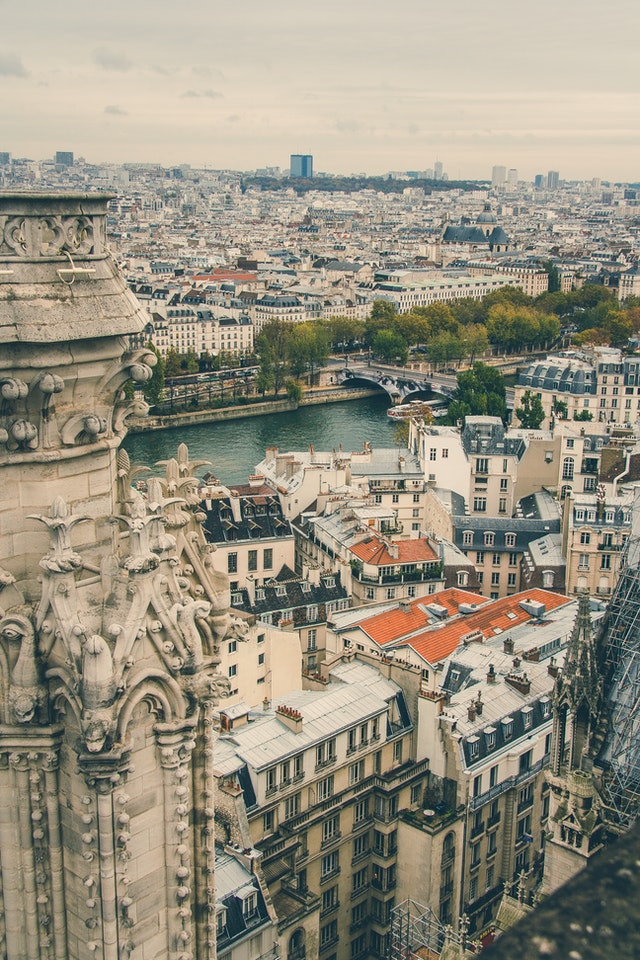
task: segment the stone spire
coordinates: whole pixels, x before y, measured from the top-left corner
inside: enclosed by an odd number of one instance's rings
[[[580,769],[593,748],[594,734],[599,724],[603,705],[603,688],[597,644],[592,627],[589,596],[586,591],[579,595],[578,611],[569,641],[563,668],[556,679],[554,690],[554,713],[566,726],[566,717],[570,715],[572,723],[569,757],[569,769]],[[558,723],[555,732],[557,742],[555,756],[557,772],[564,752],[565,740]]]
[[[142,960],[149,955],[175,960],[214,960],[216,945],[213,808],[212,804],[214,713],[218,698],[228,692],[229,682],[217,673],[219,644],[229,629],[229,581],[216,569],[200,523],[201,515],[186,446],[167,466],[166,478],[149,482],[146,498],[130,486],[137,469],[118,447],[126,432],[126,417],[145,408],[125,398],[126,381],[145,382],[156,355],[129,348],[125,337],[141,331],[146,318],[107,250],[107,196],[0,194],[0,789],[5,813],[0,819],[0,958],[15,960]]]

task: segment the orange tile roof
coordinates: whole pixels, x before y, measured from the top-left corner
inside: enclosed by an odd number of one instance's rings
[[[359,625],[375,642],[384,647],[403,645],[409,645],[429,663],[434,664],[448,656],[457,648],[465,635],[479,630],[487,640],[496,636],[495,627],[501,633],[530,620],[532,616],[520,606],[521,601],[530,600],[544,604],[547,612],[570,602],[570,597],[536,588],[494,601],[485,601],[480,609],[472,613],[457,617],[457,606],[462,602],[477,603],[485,600],[477,595],[458,590],[447,590],[413,602],[411,614],[406,614],[398,609],[377,616]],[[415,607],[430,602],[447,607],[453,619],[429,626],[428,618],[420,611],[414,612]],[[416,633],[424,625],[424,631]],[[459,597],[451,597],[455,592]]]
[[[488,601],[477,594],[455,588],[449,588],[434,594],[411,601],[410,612],[405,612],[398,608],[373,616],[359,623],[359,627],[378,644],[382,646],[395,642],[431,624],[433,617],[420,608],[432,603],[446,608],[449,616],[457,615],[459,603],[483,603]]]
[[[374,536],[357,544],[350,548],[350,552],[359,559],[366,563],[381,565],[388,565],[419,562],[431,562],[439,560],[437,555],[426,539],[422,538],[395,542],[399,553],[396,559],[390,554],[385,543],[377,537]]]

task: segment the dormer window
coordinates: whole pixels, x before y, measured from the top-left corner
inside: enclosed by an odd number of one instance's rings
[[[486,748],[489,751],[494,749],[496,745],[496,728],[492,726],[485,728],[484,732]]]
[[[250,883],[236,892],[236,897],[242,904],[242,914],[245,921],[250,919],[257,913],[257,889]]]
[[[469,746],[469,750],[471,759],[476,759],[479,755],[479,745],[480,741],[479,737],[475,736],[469,738],[468,742]]]
[[[551,714],[551,699],[548,697],[544,697],[539,700],[542,711],[543,718],[549,718]]]
[[[495,535],[493,532],[485,532],[484,537],[484,546],[494,546]]]
[[[509,740],[513,735],[513,717],[509,717],[502,720],[503,731],[503,735],[505,740]]]
[[[226,916],[227,912],[225,907],[219,906],[216,910],[216,927],[217,937],[220,938],[224,935],[226,927]]]
[[[256,600],[264,601],[265,597],[265,590],[262,588],[257,588],[256,591]]]
[[[331,576],[324,578],[324,583],[326,588],[334,588],[335,586],[335,577]]]
[[[523,723],[524,730],[531,730],[533,723],[533,707],[526,707],[521,710],[522,715]]]
[[[462,540],[463,546],[469,546],[473,544],[473,535],[474,537],[473,531],[469,530],[465,530],[463,533]]]
[[[307,581],[302,581],[300,585],[301,587],[301,591],[306,594],[310,592],[311,590],[311,584]]]
[[[276,596],[281,597],[287,596],[286,595],[286,586],[282,585],[277,585],[275,589]]]

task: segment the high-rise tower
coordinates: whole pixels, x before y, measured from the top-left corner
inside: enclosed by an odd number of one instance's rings
[[[199,524],[198,503],[186,448],[166,465],[166,479],[149,481],[146,500],[131,488],[132,469],[126,454],[118,450],[130,413],[141,413],[141,403],[125,398],[126,381],[145,382],[154,358],[147,350],[128,351],[126,336],[143,328],[144,315],[109,254],[106,233],[107,196],[0,194],[0,797],[0,957],[7,960],[66,960],[162,957],[183,960],[215,957],[214,857],[212,779],[212,712],[225,683],[216,673],[216,646],[228,627],[228,579],[215,573]]]

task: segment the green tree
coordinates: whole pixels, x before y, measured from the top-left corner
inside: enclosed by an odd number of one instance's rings
[[[182,369],[180,355],[173,349],[168,349],[165,359],[165,377],[170,378],[174,378],[180,376],[182,372]]]
[[[526,429],[538,429],[545,418],[545,412],[541,401],[538,395],[527,389],[522,397],[521,405],[515,409],[515,414],[520,422],[522,427]]]
[[[471,369],[458,374],[457,379],[457,386],[447,414],[447,422],[454,424],[470,415],[483,415],[496,416],[506,421],[507,414],[504,378],[498,370],[476,361]]]
[[[183,358],[181,362],[187,374],[191,374],[198,373],[200,368],[198,358],[194,350],[189,350]]]
[[[583,409],[582,411],[578,411],[574,412],[573,419],[575,421],[583,421],[588,422],[593,420],[593,414],[589,410]]]
[[[147,348],[155,354],[157,360],[156,364],[152,369],[152,377],[143,385],[143,392],[146,400],[152,407],[160,402],[163,396],[165,383],[165,363],[156,347],[150,340],[147,344]]]
[[[288,399],[299,403],[302,398],[303,392],[301,384],[295,380],[291,379],[286,382],[286,391]]]
[[[542,267],[548,275],[548,293],[554,293],[559,292],[561,288],[561,280],[559,271],[556,265],[551,260],[546,260],[542,262]]]
[[[400,334],[388,329],[383,329],[378,332],[375,337],[373,343],[373,351],[376,357],[389,362],[396,361],[403,365],[407,362],[408,356],[408,352],[406,343]]]
[[[269,357],[269,363],[272,373],[274,394],[277,396],[283,386],[288,374],[288,364],[287,359],[289,342],[293,326],[282,320],[274,319],[265,324],[257,340],[257,349],[262,361],[263,354],[268,351]]]

